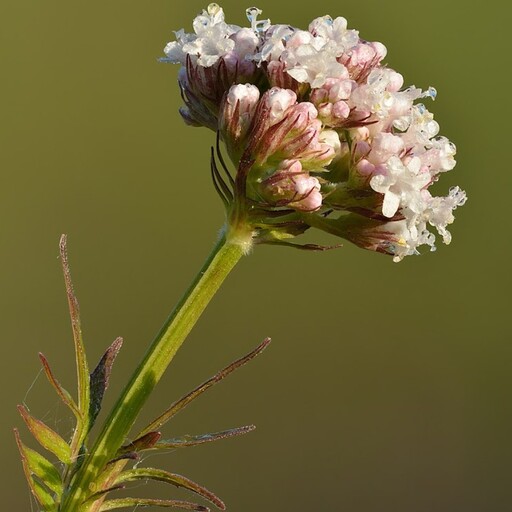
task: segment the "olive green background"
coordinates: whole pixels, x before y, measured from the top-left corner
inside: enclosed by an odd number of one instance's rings
[[[320,14],[344,15],[365,39],[383,41],[389,49],[387,63],[404,74],[407,84],[439,89],[438,101],[430,105],[445,134],[458,145],[458,166],[435,186],[440,194],[456,183],[468,191],[469,203],[456,212],[452,246],[395,264],[388,258],[349,246],[327,253],[305,253],[283,248],[260,247],[239,264],[192,333],[143,413],[147,421],[167,404],[270,335],[275,341],[265,354],[200,399],[165,429],[166,435],[207,432],[254,422],[258,430],[245,437],[149,458],[143,462],[183,473],[218,492],[233,511],[256,512],[342,510],[352,512],[503,512],[512,510],[512,351],[510,327],[511,242],[509,221],[511,180],[509,137],[510,127],[510,16],[492,0],[472,8],[467,2],[353,1],[300,2],[260,0],[259,5],[274,22],[304,26]],[[2,0],[0,7],[1,116],[0,257],[1,373],[1,510],[31,511],[30,500],[13,440],[11,426],[20,425],[24,439],[29,439],[14,406],[21,401],[66,435],[72,420],[39,372],[38,351],[44,352],[67,387],[73,388],[72,342],[58,257],[58,235],[68,232],[73,275],[81,304],[87,347],[94,362],[118,334],[126,338],[108,396],[111,403],[155,333],[209,252],[224,216],[207,174],[212,132],[185,127],[176,111],[181,101],[175,81],[177,68],[156,62],[174,29],[186,28],[206,2],[110,0],[81,2],[58,0]],[[225,0],[223,5],[231,22],[244,24],[244,2]],[[162,485],[137,488],[139,495],[185,496]]]

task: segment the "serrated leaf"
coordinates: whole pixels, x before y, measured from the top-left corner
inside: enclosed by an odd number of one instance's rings
[[[248,426],[240,427],[223,431],[198,435],[186,435],[160,441],[155,444],[152,448],[155,449],[172,449],[189,447],[237,436],[243,435],[253,431],[256,428],[253,424]]]
[[[78,407],[85,424],[89,412],[90,402],[90,380],[88,365],[82,336],[82,332],[78,300],[75,296],[71,276],[67,252],[67,235],[62,235],[60,241],[59,247],[68,301],[75,349],[78,385]],[[87,426],[83,425],[80,431],[76,429],[73,444],[74,451],[80,447],[85,437],[87,430]]]
[[[30,470],[27,459],[20,447],[20,450],[22,465],[27,482],[33,495],[45,512],[56,512],[57,508],[54,500],[48,489],[44,487],[41,483],[34,479]],[[16,440],[19,448],[21,445],[21,441],[17,429],[14,429]]]
[[[63,490],[63,485],[60,473],[51,462],[37,452],[23,444],[19,435],[19,433],[16,429],[14,431],[17,444],[23,461],[27,463],[27,468],[31,474],[33,474],[42,480],[46,486],[58,496],[61,497]]]
[[[27,409],[23,406],[19,405],[18,409],[22,417],[30,431],[39,443],[46,449],[51,452],[63,463],[69,465],[71,462],[71,447],[66,443],[62,437],[45,424],[31,416]]]
[[[108,388],[110,376],[113,364],[122,346],[123,342],[122,338],[117,338],[107,350],[103,356],[95,369],[90,376],[90,396],[89,419],[89,431],[92,427],[101,409],[102,402],[105,392]]]
[[[221,510],[225,510],[225,505],[222,500],[209,490],[193,481],[181,475],[171,473],[163,470],[152,468],[138,468],[126,471],[120,474],[116,480],[116,484],[120,484],[132,481],[143,480],[148,480],[159,481],[177,486],[191,491],[199,495],[213,504]]]
[[[124,498],[122,499],[110,500],[105,502],[100,509],[100,512],[122,508],[133,508],[153,507],[175,508],[200,512],[210,512],[209,508],[201,505],[184,501],[176,500],[140,499],[142,498]]]
[[[177,401],[168,409],[141,431],[137,437],[138,439],[152,431],[157,431],[174,416],[200,395],[222,380],[237,369],[243,366],[260,354],[271,342],[270,338],[266,338],[258,347],[243,357],[232,363],[189,393]]]
[[[43,368],[48,380],[59,396],[64,403],[69,407],[76,417],[78,422],[82,420],[80,412],[75,402],[68,391],[64,389],[58,380],[56,379],[46,358],[41,352],[39,355]]]

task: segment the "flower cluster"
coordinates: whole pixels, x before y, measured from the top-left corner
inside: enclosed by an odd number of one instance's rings
[[[235,179],[230,176],[217,144],[218,156],[231,184],[224,182],[213,155],[212,174],[228,208],[229,222],[233,229],[244,223],[251,226],[250,235],[255,242],[278,243],[314,227],[347,239],[362,247],[393,255],[397,262],[407,255],[418,254],[418,247],[425,244],[434,250],[435,235],[428,229],[433,226],[446,244],[452,239],[446,227],[454,221],[453,211],[467,200],[465,193],[457,187],[452,188],[447,197],[434,197],[428,189],[442,173],[454,169],[456,148],[447,138],[438,136],[439,126],[421,100],[435,99],[437,92],[432,86],[425,91],[415,87],[403,88],[403,76],[382,63],[388,52],[383,44],[361,40],[357,31],[349,29],[344,18],[319,17],[305,31],[286,25],[272,25],[269,20],[257,20],[262,11],[256,8],[246,9],[250,28],[226,24],[223,9],[211,3],[193,22],[194,33],[176,32],[176,40],[166,45],[164,61],[181,64],[179,82],[185,104],[180,113],[189,125],[208,127],[217,132],[236,168]]]

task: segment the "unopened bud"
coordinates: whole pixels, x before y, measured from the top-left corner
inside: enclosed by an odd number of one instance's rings
[[[251,124],[260,96],[258,88],[251,84],[239,84],[231,87],[223,102],[219,118],[219,128],[226,145],[232,161],[238,161],[246,145],[246,136]]]

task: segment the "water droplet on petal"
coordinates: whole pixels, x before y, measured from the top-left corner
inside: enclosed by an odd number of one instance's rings
[[[262,14],[262,10],[255,7],[251,7],[247,9],[246,10],[246,14],[248,19],[251,23],[256,21],[258,16]]]
[[[247,9],[246,10],[246,15],[251,24],[251,27],[254,32],[265,32],[271,25],[270,20],[262,20],[258,21],[258,16],[262,14],[262,10],[256,7],[252,7]]]
[[[220,6],[219,5],[215,3],[212,3],[208,5],[207,10],[208,14],[215,16],[222,10]]]

